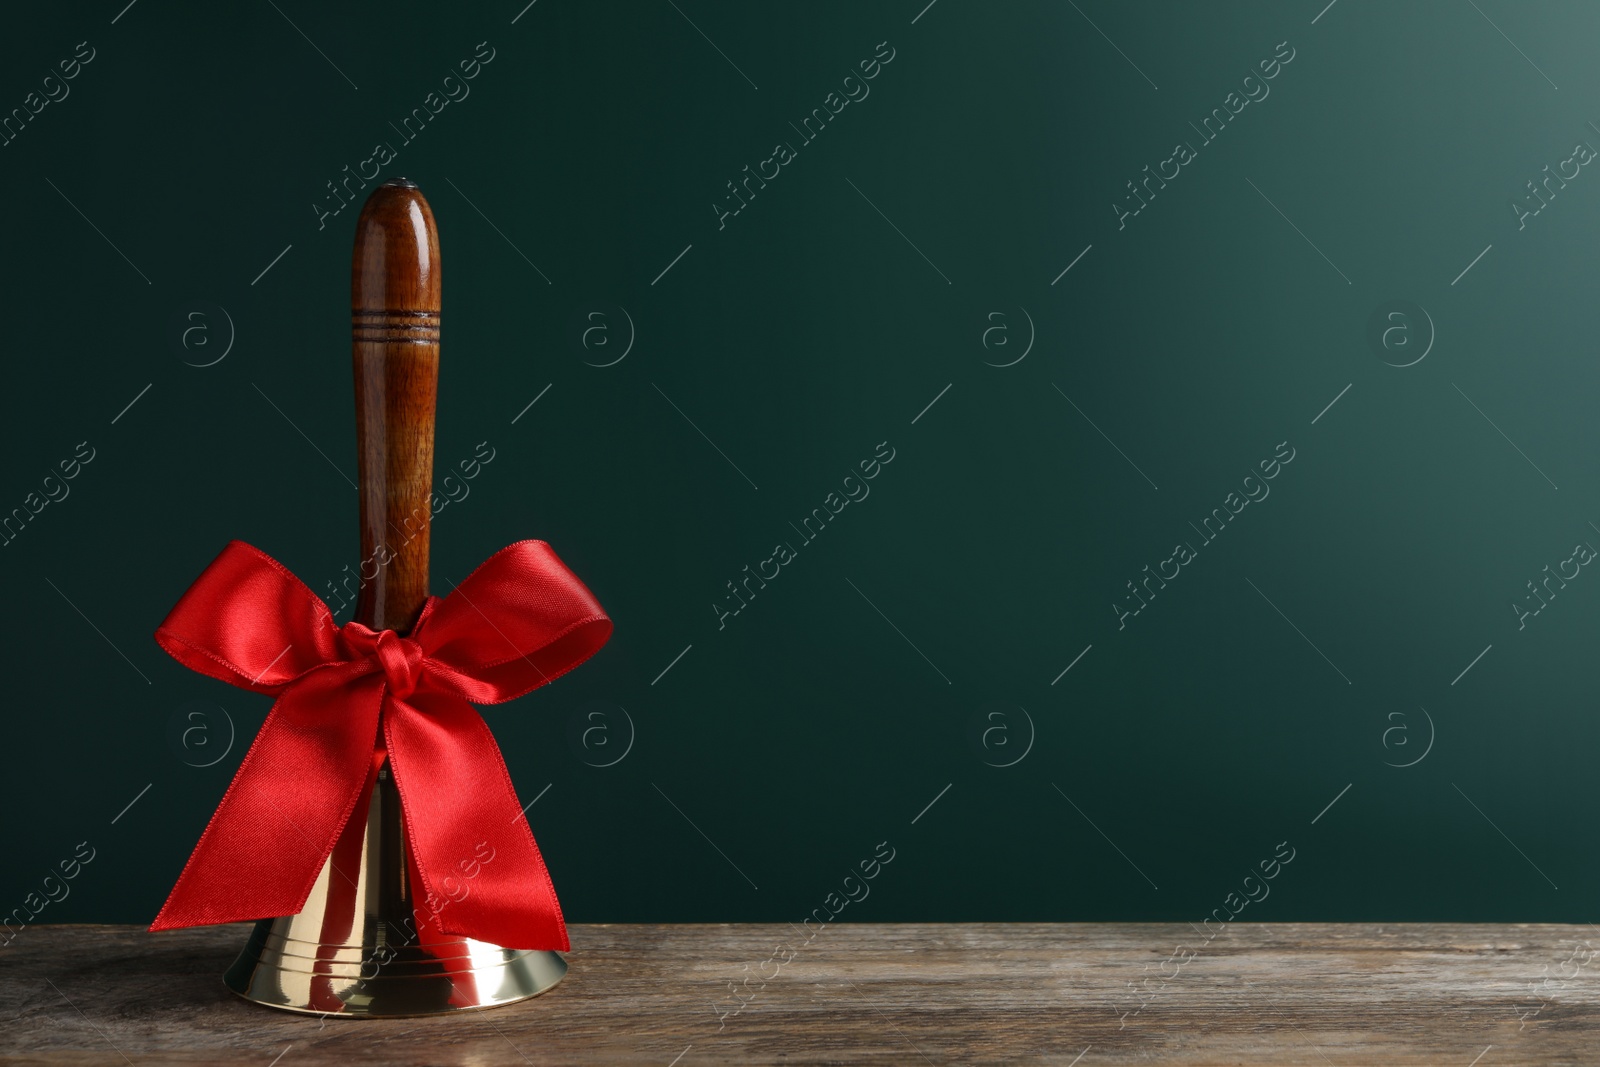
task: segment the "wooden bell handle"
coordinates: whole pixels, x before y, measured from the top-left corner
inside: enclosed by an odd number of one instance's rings
[[[415,622],[428,594],[432,479],[440,333],[441,281],[438,234],[431,210],[416,183],[397,177],[376,188],[363,206],[357,225],[352,262],[352,348],[357,418],[362,585],[353,619],[375,629],[406,633]]]

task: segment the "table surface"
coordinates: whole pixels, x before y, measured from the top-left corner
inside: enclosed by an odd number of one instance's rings
[[[789,925],[582,925],[573,927],[570,974],[553,992],[520,1004],[444,1018],[360,1020],[293,1015],[246,1003],[224,990],[219,977],[245,940],[246,925],[154,934],[123,926],[30,926],[0,952],[0,1065],[241,1063],[270,1067],[333,1065],[718,1064],[952,1063],[1127,1064],[1448,1064],[1499,1067],[1509,1063],[1600,1063],[1600,961],[1590,961],[1600,934],[1590,926],[1421,924],[1230,924],[1213,937],[1187,924],[838,924],[812,936]]]

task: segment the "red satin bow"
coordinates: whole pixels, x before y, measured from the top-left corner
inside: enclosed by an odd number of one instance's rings
[[[443,900],[440,883],[487,840],[495,860],[478,871],[468,895],[439,912],[439,925],[447,932],[513,948],[568,949],[568,939],[557,898],[491,732],[473,705],[512,700],[576,667],[605,644],[613,625],[591,593],[543,541],[520,541],[493,555],[445,598],[430,597],[408,637],[350,622],[339,628],[326,605],[277,561],[249,545],[235,540],[206,568],[155,633],[158,643],[181,664],[234,685],[278,698],[151,930],[293,915],[300,911],[367,783],[380,733],[405,810],[408,845],[424,889]]]

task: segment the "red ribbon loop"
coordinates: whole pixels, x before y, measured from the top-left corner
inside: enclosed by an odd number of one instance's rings
[[[156,930],[292,915],[300,911],[363,791],[381,733],[406,815],[406,835],[423,890],[443,898],[442,882],[490,846],[494,863],[478,866],[469,891],[438,914],[444,932],[514,948],[567,949],[568,941],[559,903],[497,745],[473,705],[512,700],[580,665],[607,641],[613,625],[593,596],[543,541],[522,541],[497,552],[443,599],[430,597],[408,637],[352,622],[338,628],[327,606],[280,563],[244,542],[234,541],[207,567],[156,631],[156,641],[181,664],[234,685],[279,697],[151,929]]]

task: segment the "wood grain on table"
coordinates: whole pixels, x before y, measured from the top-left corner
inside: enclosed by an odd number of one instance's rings
[[[247,925],[154,933],[123,926],[28,927],[0,952],[0,1065],[237,1064],[283,1067],[394,1065],[654,1064],[1080,1064],[1471,1064],[1600,1064],[1600,959],[1590,960],[1600,936],[1589,926],[1422,924],[1232,924],[1210,942],[1188,924],[837,924],[813,937],[789,925],[574,925],[571,973],[552,993],[520,1004],[461,1016],[373,1021],[291,1015],[246,1003],[225,991],[219,977],[245,940]]]

